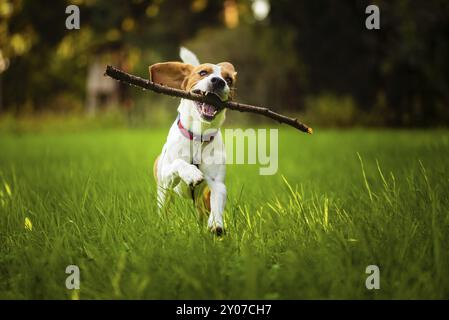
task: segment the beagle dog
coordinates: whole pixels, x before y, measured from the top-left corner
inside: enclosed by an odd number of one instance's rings
[[[191,198],[200,217],[208,217],[207,225],[210,231],[218,235],[224,232],[223,216],[226,200],[225,169],[226,156],[220,128],[224,121],[226,110],[217,108],[211,105],[182,98],[178,107],[178,116],[170,128],[166,142],[154,164],[153,171],[157,184],[157,200],[160,211],[167,208],[172,193],[187,198]],[[150,80],[156,83],[175,88],[201,94],[213,95],[222,101],[226,101],[233,98],[237,73],[231,63],[225,62],[214,64],[208,63],[200,64],[195,54],[185,48],[181,48],[180,55],[183,62],[173,62],[157,63],[149,67]]]

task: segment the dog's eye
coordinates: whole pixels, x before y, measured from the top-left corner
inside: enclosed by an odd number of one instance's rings
[[[231,77],[226,77],[225,79],[228,85],[232,85],[233,80],[232,79]]]
[[[205,76],[209,73],[205,70],[201,70],[199,73],[200,76]]]

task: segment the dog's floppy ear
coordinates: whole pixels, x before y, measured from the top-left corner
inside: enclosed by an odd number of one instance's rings
[[[235,85],[237,78],[237,72],[236,72],[234,67],[231,63],[227,62],[222,62],[217,65],[220,66],[224,72],[232,78],[232,83],[230,86],[230,98],[231,100],[235,99]]]
[[[173,88],[185,90],[187,82],[187,78],[191,73],[194,67],[189,64],[178,62],[166,62],[164,63],[157,63],[150,66],[149,67],[150,80],[155,83],[164,85]]]
[[[218,64],[218,65],[222,67],[223,70],[228,72],[233,78],[234,82],[236,80],[237,72],[235,70],[234,65],[229,62],[222,62]]]

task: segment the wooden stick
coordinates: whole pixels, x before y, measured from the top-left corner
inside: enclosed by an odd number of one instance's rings
[[[129,74],[109,65],[108,64],[105,74],[106,75],[116,80],[142,88],[151,90],[157,93],[201,102],[209,104],[219,108],[226,108],[242,112],[249,112],[263,115],[279,122],[280,123],[284,123],[309,134],[313,133],[313,129],[302,123],[296,118],[291,118],[273,111],[265,107],[256,106],[234,102],[233,101],[221,102],[212,95],[202,95],[176,89],[158,84],[131,74]]]

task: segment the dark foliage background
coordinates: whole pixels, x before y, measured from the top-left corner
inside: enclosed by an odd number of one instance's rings
[[[252,8],[254,0],[194,0],[190,1],[162,0],[145,1],[141,0],[78,0],[74,1],[50,0],[3,0],[0,5],[0,76],[1,93],[0,112],[17,115],[42,113],[49,111],[62,113],[85,112],[87,71],[94,60],[103,64],[115,64],[130,72],[146,76],[148,64],[166,60],[178,60],[179,45],[184,45],[196,52],[202,61],[215,62],[226,60],[233,62],[239,73],[238,100],[250,103],[271,106],[275,109],[304,115],[309,122],[331,125],[439,126],[449,124],[449,2],[441,0],[419,1],[404,0],[386,1],[330,0],[298,1],[279,0],[269,1],[270,11],[266,18],[258,20]],[[145,119],[145,114],[151,113],[167,103],[165,99],[123,87],[117,108],[133,119]],[[381,14],[381,30],[367,30],[365,26],[365,7],[370,4],[378,4]],[[67,30],[65,7],[70,4],[77,4],[81,12],[81,30]]]

